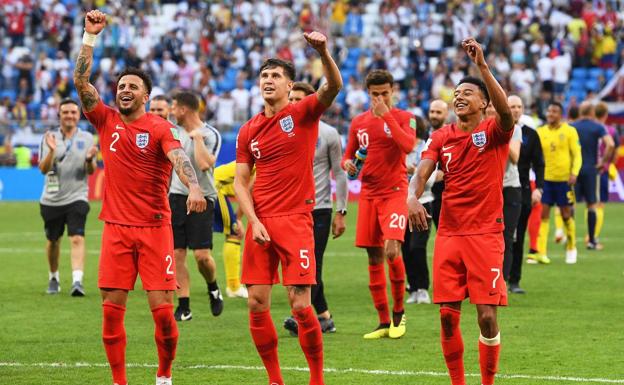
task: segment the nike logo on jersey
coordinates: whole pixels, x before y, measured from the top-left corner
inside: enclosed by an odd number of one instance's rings
[[[306,273],[299,273],[299,276],[302,277],[306,276],[310,273],[308,272],[304,272]]]
[[[115,128],[117,130],[124,130],[125,128],[125,127],[118,125],[116,125]]]
[[[444,146],[442,147],[442,151],[446,151],[451,149],[455,147],[455,145],[451,145],[453,146]]]

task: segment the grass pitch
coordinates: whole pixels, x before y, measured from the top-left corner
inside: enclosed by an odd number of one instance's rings
[[[496,383],[515,385],[624,383],[624,235],[624,205],[610,204],[606,210],[606,224],[602,235],[605,251],[587,252],[579,241],[579,263],[571,266],[565,265],[563,247],[549,244],[551,266],[524,265],[522,285],[529,294],[510,296],[510,306],[499,311],[502,341],[500,373]],[[44,251],[45,240],[37,203],[5,203],[0,203],[0,258],[2,269],[0,287],[0,383],[13,385],[56,384],[108,384],[112,383],[101,340],[101,307],[96,282],[102,223],[98,221],[99,203],[93,203],[87,226],[87,259],[85,275],[86,298],[71,298],[68,293],[71,283],[68,240],[63,240],[60,272],[62,293],[55,296],[46,295],[47,267]],[[408,334],[400,340],[364,341],[361,336],[376,326],[377,318],[369,295],[366,253],[353,247],[356,211],[355,205],[349,212],[347,233],[341,238],[329,241],[325,258],[324,271],[327,298],[337,326],[337,333],[324,336],[326,383],[336,385],[410,385],[449,384],[439,342],[438,307],[433,305],[406,305]],[[267,385],[264,369],[249,336],[247,311],[244,300],[225,298],[225,310],[219,318],[212,317],[200,275],[193,266],[191,270],[193,320],[180,324],[180,337],[174,371],[174,384],[249,385]],[[153,384],[157,360],[151,315],[143,291],[137,290],[130,295],[126,316],[128,377],[130,384]],[[281,324],[289,312],[284,289],[277,285],[274,290],[272,313],[278,331],[280,359],[287,384],[307,384],[306,363],[296,338],[290,337]],[[465,302],[462,317],[462,328],[465,345],[465,362],[469,385],[480,384],[477,348],[478,331],[474,306]],[[221,286],[225,287],[221,251],[222,235],[215,234],[215,253]],[[577,224],[579,240],[584,236],[583,215],[579,214]]]

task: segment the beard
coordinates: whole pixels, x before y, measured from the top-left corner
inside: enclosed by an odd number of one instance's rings
[[[139,104],[135,101],[130,107],[126,108],[119,107],[119,111],[121,114],[126,116],[131,114],[135,112],[139,107]]]

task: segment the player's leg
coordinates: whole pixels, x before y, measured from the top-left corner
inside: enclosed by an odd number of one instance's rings
[[[541,223],[541,217],[543,209],[543,206],[541,202],[539,202],[532,207],[527,227],[527,231],[529,236],[529,249],[528,254],[538,254],[538,241],[539,231]]]
[[[527,262],[549,264],[550,260],[547,256],[547,245],[549,233],[550,217],[550,210],[551,206],[556,204],[558,191],[557,190],[557,182],[553,182],[545,181],[544,185],[544,189],[542,197],[542,206],[541,219],[537,243],[537,253],[533,255],[529,255]]]
[[[88,212],[90,208],[88,203],[84,201],[78,201],[70,205],[70,211],[68,212],[67,221],[68,234],[70,239],[70,250],[72,270],[72,288],[70,292],[71,296],[84,296],[85,293],[82,282],[84,273],[84,266],[86,254],[85,247],[85,226]]]
[[[251,335],[257,350],[262,360],[268,375],[270,384],[284,385],[278,358],[278,338],[276,330],[270,314],[271,296],[272,285],[264,284],[247,284],[248,292],[249,326]],[[243,267],[243,277],[245,277],[245,267]],[[245,264],[245,257],[242,262]]]
[[[497,306],[493,305],[477,305],[478,321],[480,330],[479,345],[479,358],[481,373],[481,381],[482,385],[493,385],[495,375],[498,370],[498,365],[500,353],[500,334],[497,322]]]
[[[505,244],[504,261],[504,277],[506,281],[509,281],[513,260],[513,245],[519,218],[522,208],[522,195],[521,188],[517,187],[505,187],[503,190],[504,210],[503,208],[504,223],[505,227],[503,232]]]
[[[569,264],[575,264],[577,260],[576,237],[576,228],[575,219],[573,214],[574,208],[572,204],[565,205],[561,206],[560,205],[560,209],[563,221],[567,239],[566,248],[566,257],[565,261]]]
[[[586,203],[587,225],[587,233],[588,237],[586,247],[590,250],[594,250],[598,249],[595,237],[595,233],[597,218],[597,214],[596,209],[599,196],[599,176],[597,172],[591,171],[586,175],[585,188],[584,194]]]
[[[566,241],[566,235],[564,227],[564,222],[559,207],[555,207],[554,213],[555,233],[555,242],[557,243],[561,243]]]
[[[311,305],[311,287],[307,285],[291,285],[287,286],[288,298],[294,317],[298,325],[298,332],[299,342],[308,363],[310,374],[310,385],[324,385],[323,368],[323,342],[321,326],[319,320],[315,315]]]
[[[223,310],[223,299],[222,294],[217,283],[217,277],[216,264],[211,254],[211,249],[195,249],[193,251],[199,271],[203,277],[207,285],[211,309],[213,316],[219,316]]]
[[[465,378],[463,355],[464,351],[464,345],[460,327],[461,306],[461,302],[453,302],[451,303],[444,303],[440,304],[440,320],[441,326],[440,333],[440,337],[443,354],[445,361],[448,370],[452,385],[466,385]]]
[[[247,298],[247,292],[244,286],[240,284],[241,241],[244,236],[244,230],[233,209],[229,198],[220,191],[218,191],[217,201],[215,205],[214,214],[213,232],[223,232],[225,239],[222,250],[226,280],[226,293],[228,297],[234,297]]]
[[[176,352],[178,336],[178,331],[173,309],[173,293],[177,286],[175,260],[172,256],[174,245],[171,226],[152,227],[138,228],[138,268],[144,289],[148,294],[148,299],[155,325],[155,339],[157,347],[159,364],[157,374],[157,382],[171,383],[171,368]]]
[[[63,234],[65,224],[64,217],[61,210],[56,207],[44,205],[40,205],[40,213],[44,222],[44,226],[46,238],[46,255],[49,267],[49,278],[48,287],[46,291],[49,294],[56,294],[60,292],[60,278],[58,268],[59,268],[60,248],[61,238]]]
[[[155,325],[155,332],[154,337],[157,345],[158,357],[157,384],[160,384],[159,380],[164,382],[168,379],[170,382],[172,376],[171,371],[173,362],[175,358],[179,333],[173,311],[173,290],[147,290],[148,302]]]
[[[429,226],[427,230],[419,232],[414,232],[412,237],[413,247],[415,251],[416,267],[416,277],[417,299],[417,304],[430,304],[431,302],[428,291],[430,283],[429,276],[429,271],[427,263],[427,246],[431,230],[431,220],[429,220]],[[425,203],[424,205],[428,212],[430,212],[430,203]]]
[[[609,198],[609,172],[602,172],[600,176],[600,198],[596,210],[596,221],[595,236],[598,248],[602,250],[602,246],[599,241],[599,237],[604,223],[604,212],[605,202],[608,202]]]
[[[521,278],[525,236],[530,215],[532,210],[531,201],[531,193],[529,189],[523,191],[522,205],[516,233],[516,238],[513,245],[513,256],[509,278],[509,289],[511,293],[519,294],[523,294],[526,292],[519,285]]]
[[[102,299],[103,318],[102,329],[102,339],[109,364],[112,372],[113,382],[119,385],[127,385],[125,361],[125,354],[127,341],[124,320],[128,291],[119,289],[101,288],[100,292]]]
[[[272,284],[279,282],[277,272],[279,260],[273,248],[273,232],[271,218],[260,218],[261,221],[269,233],[272,240],[271,245],[260,245],[253,240],[251,229],[248,224],[243,252],[242,282],[247,285],[248,293],[249,326],[251,335],[257,350],[263,362],[269,378],[269,382],[279,385],[284,385],[279,364],[277,345],[278,339],[276,330],[270,314],[271,292]]]

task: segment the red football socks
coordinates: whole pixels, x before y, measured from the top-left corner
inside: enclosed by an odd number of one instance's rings
[[[398,255],[392,261],[388,260],[390,281],[391,281],[391,289],[393,300],[393,313],[401,313],[404,309],[403,303],[405,292],[405,280],[406,272],[402,256]]]
[[[155,337],[158,353],[159,364],[157,374],[160,377],[171,377],[171,368],[176,352],[178,337],[178,331],[177,324],[174,318],[172,304],[163,304],[152,309],[152,314],[155,324]]]
[[[500,333],[495,337],[490,339],[480,336],[479,341],[479,357],[482,382],[481,380],[482,385],[493,385],[495,376],[498,369],[498,365],[500,350]]]
[[[369,265],[369,287],[374,305],[378,312],[380,324],[389,324],[390,320],[387,295],[386,290],[386,279],[384,265],[385,264],[381,263],[376,265]]]
[[[300,344],[309,366],[310,374],[310,385],[324,385],[323,368],[323,342],[322,333],[319,321],[317,319],[311,306],[298,311],[293,311],[293,314],[298,324],[298,335]]]
[[[271,384],[284,385],[279,364],[277,345],[278,347],[278,339],[276,330],[270,315],[270,310],[260,312],[250,312],[249,315],[250,330],[253,341],[266,369]]]
[[[452,385],[466,385],[465,380],[463,357],[464,347],[460,327],[460,311],[447,307],[440,307],[441,327],[441,343],[445,361],[450,375]]]
[[[109,302],[102,303],[103,313],[102,337],[108,361],[112,371],[113,381],[118,384],[123,385],[127,383],[125,363],[126,333],[125,334],[124,321],[125,307]]]

